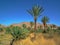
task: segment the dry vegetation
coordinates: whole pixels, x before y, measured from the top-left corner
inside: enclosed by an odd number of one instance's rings
[[[39,34],[37,34],[36,38],[33,42],[31,39],[34,35],[33,34],[29,34],[31,35],[25,39],[16,41],[15,40],[14,45],[60,45],[60,37],[55,35],[54,37],[50,39],[51,38],[45,38],[43,34],[41,33]],[[1,34],[0,37],[0,45],[9,45],[11,40],[12,36],[8,34]]]

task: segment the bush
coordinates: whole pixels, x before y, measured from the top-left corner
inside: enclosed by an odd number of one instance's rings
[[[26,28],[29,30],[31,30],[31,27]]]
[[[5,28],[6,32],[6,34],[10,34],[11,33],[11,29],[12,28],[9,27]]]
[[[50,33],[52,30],[49,26],[46,31],[48,33]]]
[[[38,29],[34,32],[37,33],[42,33],[44,31],[40,29]]]
[[[30,30],[30,34],[31,33],[35,32],[35,30]]]
[[[58,27],[58,30],[60,30],[60,27]]]
[[[56,34],[60,35],[60,30],[56,29],[55,32]]]
[[[16,39],[24,39],[29,35],[29,31],[26,29],[21,29],[18,27],[13,27],[12,30],[11,35]]]
[[[0,28],[0,32],[4,31],[3,30],[3,28]]]
[[[49,27],[45,30],[43,31],[46,33],[52,33],[54,31]]]
[[[28,35],[29,37],[30,31],[28,29],[22,29],[22,33],[24,37],[25,35],[25,39]]]
[[[26,28],[26,24],[22,24],[22,27],[25,28]]]

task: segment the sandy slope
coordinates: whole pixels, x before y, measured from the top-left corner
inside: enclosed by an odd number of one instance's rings
[[[29,37],[23,40],[15,42],[15,44],[14,45],[18,44],[16,45],[18,45],[22,44],[20,45],[56,45],[55,41],[53,40],[55,39],[45,39],[42,34],[38,34],[36,37],[36,38],[32,43],[31,38],[32,37]],[[30,35],[31,36],[34,34]]]

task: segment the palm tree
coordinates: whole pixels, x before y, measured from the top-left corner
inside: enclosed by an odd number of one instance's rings
[[[28,36],[29,32],[28,30],[23,29],[23,30],[19,28],[21,27],[16,26],[17,27],[13,27],[11,31],[11,34],[13,38],[12,39],[10,43],[10,45],[13,45],[14,42],[18,40],[24,39]]]
[[[44,16],[41,21],[42,21],[42,22],[44,26],[44,31],[46,29],[46,25],[48,24],[45,23],[49,22],[49,18],[46,16]]]
[[[9,34],[11,34],[13,38],[10,43],[10,45],[13,45],[14,41],[17,41],[15,40],[19,39],[20,34],[19,27],[15,26],[17,27],[13,27],[11,33]]]
[[[32,17],[33,15],[34,21],[34,25],[35,23],[34,30],[36,30],[36,28],[37,19],[41,14],[43,12],[43,8],[38,6],[38,5],[34,6],[31,8],[33,9],[27,10],[29,14],[30,13]]]

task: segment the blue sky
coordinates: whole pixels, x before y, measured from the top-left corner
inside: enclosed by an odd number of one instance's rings
[[[27,12],[26,10],[29,9],[31,9],[32,6],[37,4],[43,7],[44,8],[44,12],[41,14],[42,16],[38,18],[38,22],[41,23],[41,19],[43,15],[44,17],[44,15],[49,17],[50,19],[49,25],[50,24],[55,24],[59,26],[60,26],[60,0],[0,0],[0,24],[7,25],[13,24],[14,23],[27,22],[33,21],[33,17],[28,13]]]

